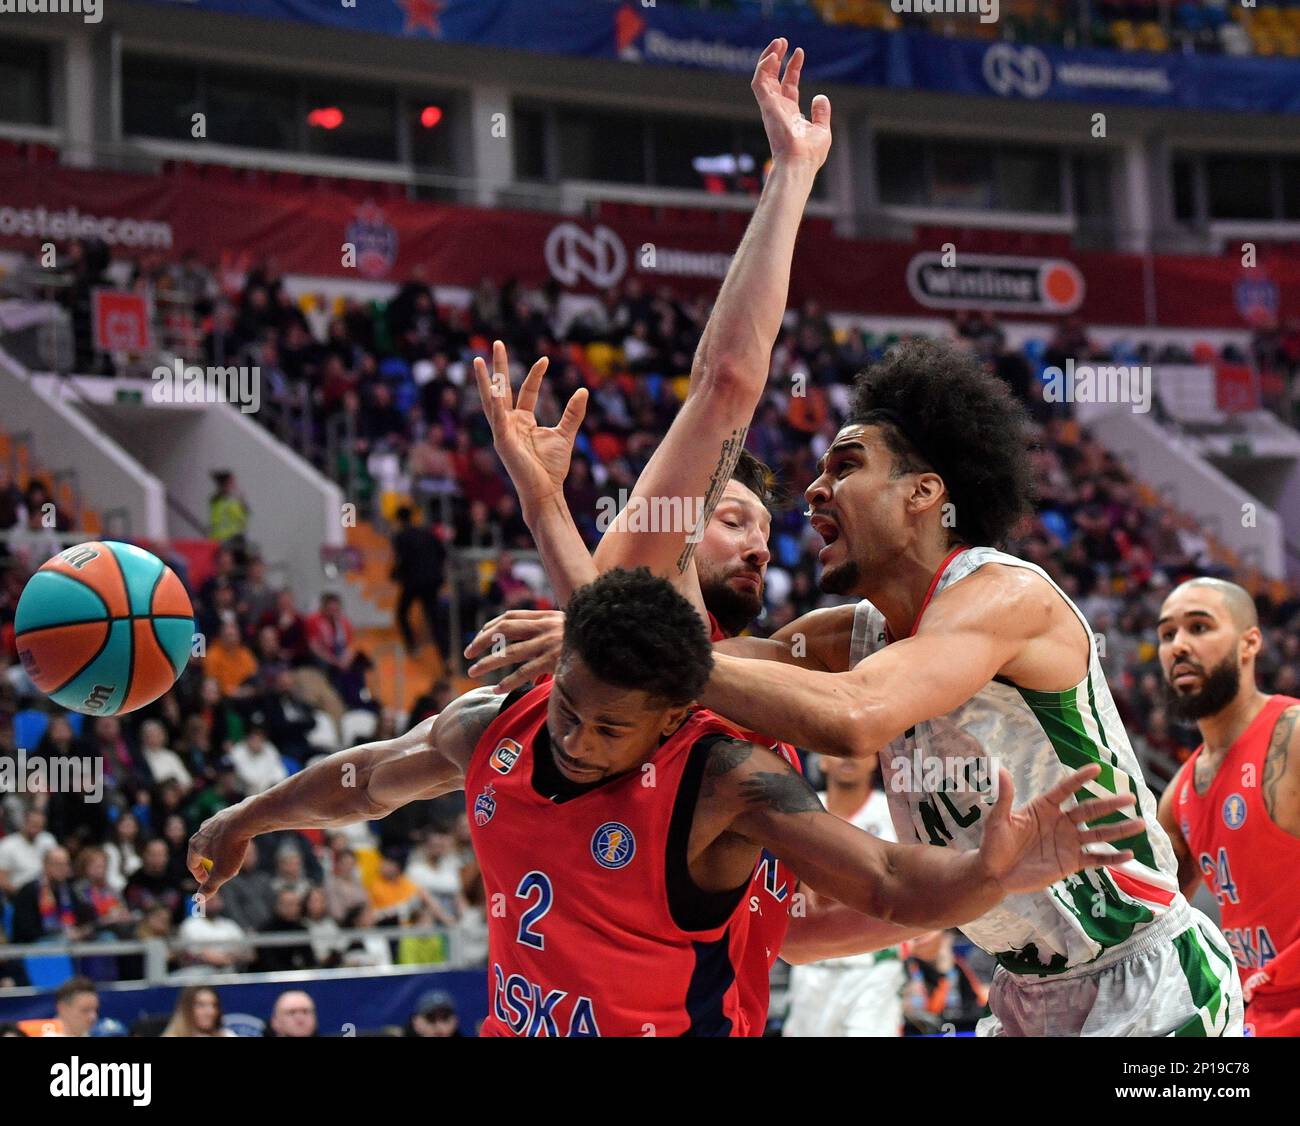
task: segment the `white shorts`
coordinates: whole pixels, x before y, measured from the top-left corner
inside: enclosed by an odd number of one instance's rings
[[[1243,1002],[1237,969],[1222,934],[1200,911],[1182,904],[1131,941],[1123,944],[1092,963],[1051,977],[1015,974],[998,967],[989,990],[990,1015],[980,1020],[976,1031],[979,1036],[1241,1036],[1243,1032]]]
[[[895,957],[863,965],[811,964],[792,967],[790,981],[790,1010],[782,1028],[782,1035],[790,1037],[894,1037],[901,1035],[903,1020],[902,992],[906,981],[905,965]]]

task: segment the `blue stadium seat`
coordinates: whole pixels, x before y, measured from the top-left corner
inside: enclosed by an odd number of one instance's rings
[[[32,709],[16,712],[13,718],[13,727],[16,746],[31,751],[36,748],[48,727],[49,717],[48,713]]]
[[[73,960],[65,954],[52,954],[44,956],[29,956],[24,959],[24,964],[31,986],[37,988],[54,989],[74,975]]]

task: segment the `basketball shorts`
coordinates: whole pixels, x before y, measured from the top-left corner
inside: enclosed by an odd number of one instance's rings
[[[782,1028],[782,1035],[790,1037],[896,1037],[901,1035],[903,1020],[903,989],[907,979],[904,964],[895,957],[864,965],[807,964],[792,967],[790,985],[790,1010]]]
[[[1239,976],[1224,937],[1201,912],[1183,903],[1137,936],[1084,966],[1053,976],[1016,975],[1000,967],[995,972],[989,994],[990,1014],[980,1021],[975,1032],[981,1036],[1152,1036],[1218,1037],[1243,1035],[1243,1006]]]

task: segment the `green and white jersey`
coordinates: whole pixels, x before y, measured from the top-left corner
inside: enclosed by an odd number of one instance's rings
[[[1117,868],[1080,872],[1037,894],[1010,896],[999,906],[960,929],[1013,974],[1054,974],[1085,965],[1135,938],[1154,921],[1185,903],[1178,889],[1176,862],[1167,836],[1157,822],[1157,801],[1148,789],[1106,683],[1085,617],[1039,566],[990,548],[976,547],[953,553],[936,579],[931,598],[990,562],[1029,569],[1051,584],[1077,616],[1089,641],[1088,675],[1073,688],[1060,692],[1031,691],[997,678],[945,716],[919,723],[880,753],[881,776],[899,840],[970,849],[979,847],[998,762],[1012,773],[1018,805],[1045,791],[1071,771],[1098,762],[1103,769],[1084,797],[1133,792],[1138,810],[1111,817],[1142,816],[1147,824],[1143,833],[1113,846],[1133,850],[1134,859]],[[852,666],[888,644],[884,616],[865,600],[855,610],[851,655]]]

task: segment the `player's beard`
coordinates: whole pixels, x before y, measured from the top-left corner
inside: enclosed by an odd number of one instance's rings
[[[1192,722],[1219,713],[1235,699],[1240,685],[1240,671],[1233,656],[1229,655],[1218,665],[1203,674],[1204,678],[1200,690],[1189,694],[1181,694],[1166,678],[1165,687],[1168,709],[1175,718],[1187,722]]]
[[[729,636],[735,636],[748,627],[763,609],[762,588],[756,593],[743,593],[730,586],[724,577],[701,570],[700,574],[701,592],[706,609],[713,615],[722,630]]]

